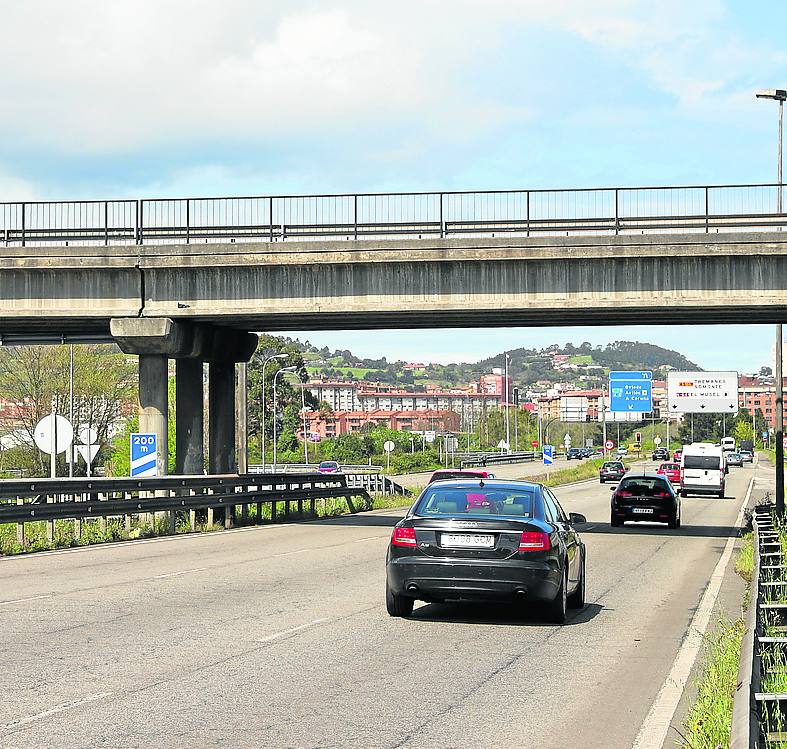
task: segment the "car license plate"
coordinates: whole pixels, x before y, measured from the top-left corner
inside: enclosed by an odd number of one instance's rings
[[[632,508],[632,512],[636,514],[651,514],[655,511],[651,508]]]
[[[494,547],[494,536],[485,534],[471,534],[449,533],[443,533],[441,536],[441,546],[449,548],[490,548]]]

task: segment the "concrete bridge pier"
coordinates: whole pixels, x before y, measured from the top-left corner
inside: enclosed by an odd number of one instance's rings
[[[258,336],[241,331],[177,322],[169,318],[117,318],[111,320],[110,330],[122,351],[139,356],[139,409],[140,431],[156,433],[159,448],[157,465],[159,477],[168,474],[168,359],[176,358],[176,474],[200,474],[204,472],[203,361],[209,362],[209,469],[211,473],[232,473],[236,471],[235,382],[235,362],[247,362],[256,348]],[[169,513],[169,528],[174,531],[174,513]]]

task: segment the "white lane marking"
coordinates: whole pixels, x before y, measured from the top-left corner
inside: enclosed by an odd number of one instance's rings
[[[353,543],[359,543],[371,540],[383,539],[389,537],[386,535],[384,536],[379,536],[365,537],[360,539],[356,539]]]
[[[37,720],[51,716],[81,705],[111,696],[113,692],[103,692],[80,699],[58,705],[45,711],[0,725],[0,730],[4,731],[33,722]]]
[[[200,567],[202,568],[197,568],[179,571],[175,572],[157,575],[152,579],[161,579],[174,577],[197,572],[204,571],[207,567]]]
[[[736,540],[736,535],[728,538],[722,554],[714,570],[685,636],[672,667],[634,741],[631,749],[661,749],[695,661],[702,646],[703,637],[708,625]],[[734,527],[740,527],[751,496],[754,482],[752,477]]]
[[[13,604],[45,599],[51,598],[53,594],[48,594],[44,595],[41,595],[25,598],[11,600],[5,601],[0,601],[0,606],[4,606]]]
[[[281,557],[295,555],[311,551],[311,549],[301,549],[287,552],[279,553],[272,555],[268,558],[272,558]],[[315,547],[319,549],[324,547]]]
[[[320,618],[299,626],[278,632],[256,641],[260,643],[265,643],[270,642],[290,634],[298,632],[329,620],[328,618]]]

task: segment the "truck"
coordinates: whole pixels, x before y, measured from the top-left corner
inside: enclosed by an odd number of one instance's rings
[[[723,437],[720,443],[721,447],[724,452],[734,452],[736,445],[734,437]]]
[[[727,472],[725,452],[720,445],[716,445],[709,443],[693,443],[689,445],[684,445],[681,457],[681,473],[680,494],[683,498],[689,494],[711,494],[723,499],[725,492],[725,477]]]

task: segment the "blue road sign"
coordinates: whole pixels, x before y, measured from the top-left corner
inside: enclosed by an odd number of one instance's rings
[[[153,477],[157,476],[157,461],[158,457],[157,442],[157,435],[154,433],[132,433],[130,436],[130,475],[133,477]]]
[[[550,445],[544,445],[543,450],[543,465],[552,465],[554,461],[554,446]]]
[[[610,371],[609,376],[610,400],[610,412],[649,412],[653,411],[652,394],[652,372],[646,371]]]

